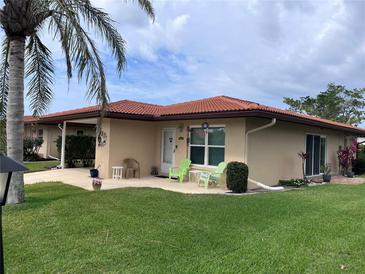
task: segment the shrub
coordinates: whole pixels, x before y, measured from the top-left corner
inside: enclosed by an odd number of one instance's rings
[[[279,180],[279,185],[284,186],[299,187],[307,185],[306,180],[304,179],[299,178],[297,179],[283,180]]]
[[[228,190],[229,188],[232,192],[237,193],[242,193],[247,191],[247,187],[248,177],[249,170],[247,165],[241,162],[229,162],[227,166],[227,174],[226,181]]]
[[[43,138],[39,138],[25,137],[23,141],[23,159],[26,161],[36,161],[40,159],[41,158],[38,154],[39,150],[43,143]]]
[[[359,159],[355,159],[352,163],[353,168],[353,172],[357,175],[361,175],[365,173],[365,159],[361,158],[357,158]]]
[[[66,135],[65,154],[65,161],[70,168],[76,166],[76,164],[80,164],[85,167],[87,166],[91,166],[95,157],[95,150],[96,138],[91,136],[86,136]],[[62,138],[60,135],[56,142],[57,144],[58,153],[61,153],[62,142]]]
[[[357,140],[355,139],[354,138],[350,146],[344,148],[339,150],[337,153],[339,161],[340,166],[342,170],[343,175],[344,175],[348,172],[351,172],[350,168],[352,163],[355,158],[357,150]]]

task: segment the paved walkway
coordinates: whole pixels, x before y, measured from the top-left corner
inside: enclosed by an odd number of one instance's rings
[[[359,177],[350,178],[342,176],[332,176],[331,183],[338,184],[345,184],[356,185],[365,183],[365,178]]]
[[[227,192],[227,190],[220,188],[210,188],[206,189],[203,187],[199,187],[197,183],[187,182],[183,183],[179,183],[175,181],[170,182],[169,179],[153,177],[146,177],[139,179],[123,179],[119,180],[111,179],[103,179],[102,190],[131,187],[143,187],[158,188],[170,191],[194,194],[223,194]],[[30,184],[54,181],[58,181],[88,190],[93,190],[92,185],[92,180],[89,175],[89,169],[81,168],[74,168],[70,169],[58,169],[46,171],[30,173],[25,173],[25,184]]]
[[[220,188],[210,188],[206,189],[203,187],[199,187],[197,183],[191,182],[178,183],[178,182],[174,180],[170,183],[169,179],[154,177],[150,176],[139,179],[135,178],[133,179],[123,179],[119,180],[111,179],[104,179],[102,185],[102,190],[132,187],[143,187],[158,188],[170,191],[191,194],[224,194],[228,192],[227,190]],[[59,169],[30,173],[25,173],[25,184],[30,184],[54,181],[58,181],[88,190],[93,190],[92,185],[92,180],[89,175],[89,169],[83,168],[74,168],[70,169]],[[365,178],[349,178],[341,176],[333,176],[331,183],[338,184],[361,184],[365,182]],[[256,193],[258,191],[250,191],[248,194]]]

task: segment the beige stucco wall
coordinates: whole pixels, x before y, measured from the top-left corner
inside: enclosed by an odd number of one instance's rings
[[[151,168],[155,164],[156,146],[155,147],[156,139],[156,128],[154,123],[150,122],[113,119],[104,119],[102,127],[107,136],[107,140],[105,145],[101,147],[97,147],[96,154],[96,167],[100,166],[99,168],[101,177],[107,178],[111,178],[112,166],[120,166],[125,158],[132,158],[138,161],[140,165],[141,176],[146,176],[150,174]]]
[[[176,136],[175,165],[178,165],[181,160],[188,157],[187,139],[188,135],[187,127],[200,125],[204,122],[208,122],[212,126],[225,126],[225,161],[244,161],[244,148],[246,131],[270,122],[270,119],[252,118],[232,118],[228,119],[217,119],[153,122],[135,121],[111,119],[104,119],[103,128],[107,135],[107,141],[105,145],[96,149],[96,165],[99,169],[102,177],[111,178],[111,166],[120,165],[125,158],[133,158],[141,163],[141,176],[148,176],[152,166],[160,167],[161,151],[161,137],[163,128],[176,128]],[[344,145],[345,134],[340,131],[326,129],[278,121],[274,127],[250,134],[248,142],[248,164],[250,171],[250,177],[268,185],[276,185],[279,179],[299,178],[302,176],[301,163],[297,153],[305,150],[306,133],[323,135],[327,137],[327,161],[332,167],[332,173],[336,174],[338,170],[338,162],[336,154],[339,147]],[[192,169],[203,167],[193,165]],[[250,189],[256,186],[250,185]]]
[[[102,124],[102,130],[106,136],[105,144],[101,146],[97,144],[99,143],[97,139],[95,158],[95,166],[99,171],[99,176],[103,178],[110,178],[109,172],[110,160],[110,143],[111,145],[110,139],[111,119],[107,118],[104,118]],[[115,143],[113,140],[113,144]]]
[[[188,132],[186,127],[191,126],[199,125],[207,121],[211,126],[224,125],[226,129],[225,161],[243,161],[244,132],[245,118],[239,118],[235,119],[219,119],[175,121],[157,122],[133,121],[128,120],[108,119],[104,119],[102,127],[107,136],[107,140],[104,146],[97,146],[95,166],[99,168],[101,177],[110,178],[112,166],[122,164],[123,159],[128,158],[133,158],[140,162],[141,168],[141,176],[149,176],[152,166],[156,166],[160,169],[161,144],[162,128],[176,128],[176,140],[175,165],[188,156],[187,143]]]
[[[336,153],[340,147],[344,145],[345,134],[343,132],[315,127],[308,126],[285,122],[278,121],[274,127],[268,128],[261,131],[250,134],[248,140],[248,164],[250,172],[250,177],[256,180],[269,185],[276,185],[280,179],[302,178],[302,172],[301,161],[297,154],[298,152],[305,151],[306,134],[319,134],[327,137],[327,163],[331,164],[333,174],[338,173],[338,161]],[[270,119],[247,118],[247,130],[258,127],[271,121]]]
[[[25,127],[25,137],[38,137],[38,129],[43,129],[43,143],[39,151],[39,155],[45,158],[51,156],[55,157],[59,157],[56,142],[59,136],[61,136],[61,131],[57,125],[37,125],[39,124],[31,125],[26,124]],[[77,126],[71,125],[66,126],[66,135],[76,135],[78,130],[82,130],[84,135],[91,136],[95,136],[95,128]]]
[[[175,165],[177,166],[181,160],[188,157],[187,139],[189,135],[187,129],[188,126],[200,126],[204,122],[208,122],[210,126],[225,126],[225,162],[234,161],[243,161],[244,145],[244,138],[245,118],[234,118],[232,119],[217,119],[195,120],[160,122],[157,123],[156,140],[157,153],[155,159],[155,165],[159,167],[161,158],[162,128],[176,128],[176,144],[177,146],[175,154]],[[192,165],[193,168],[202,168]]]

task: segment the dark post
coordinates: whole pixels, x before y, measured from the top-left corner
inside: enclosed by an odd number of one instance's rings
[[[4,257],[3,246],[3,242],[2,225],[2,206],[0,206],[0,274],[4,274],[5,273],[4,268]]]
[[[4,266],[4,260],[3,243],[3,238],[2,219],[2,206],[4,205],[1,205],[0,208],[0,274],[4,274],[5,273]],[[6,184],[4,198],[3,202],[5,205],[6,201],[8,192],[12,175],[12,172],[9,172]]]

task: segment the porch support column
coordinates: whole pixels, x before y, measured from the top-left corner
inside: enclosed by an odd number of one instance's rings
[[[65,167],[65,150],[66,134],[66,126],[67,122],[65,121],[63,122],[62,133],[62,137],[61,154],[61,168],[64,169]]]

